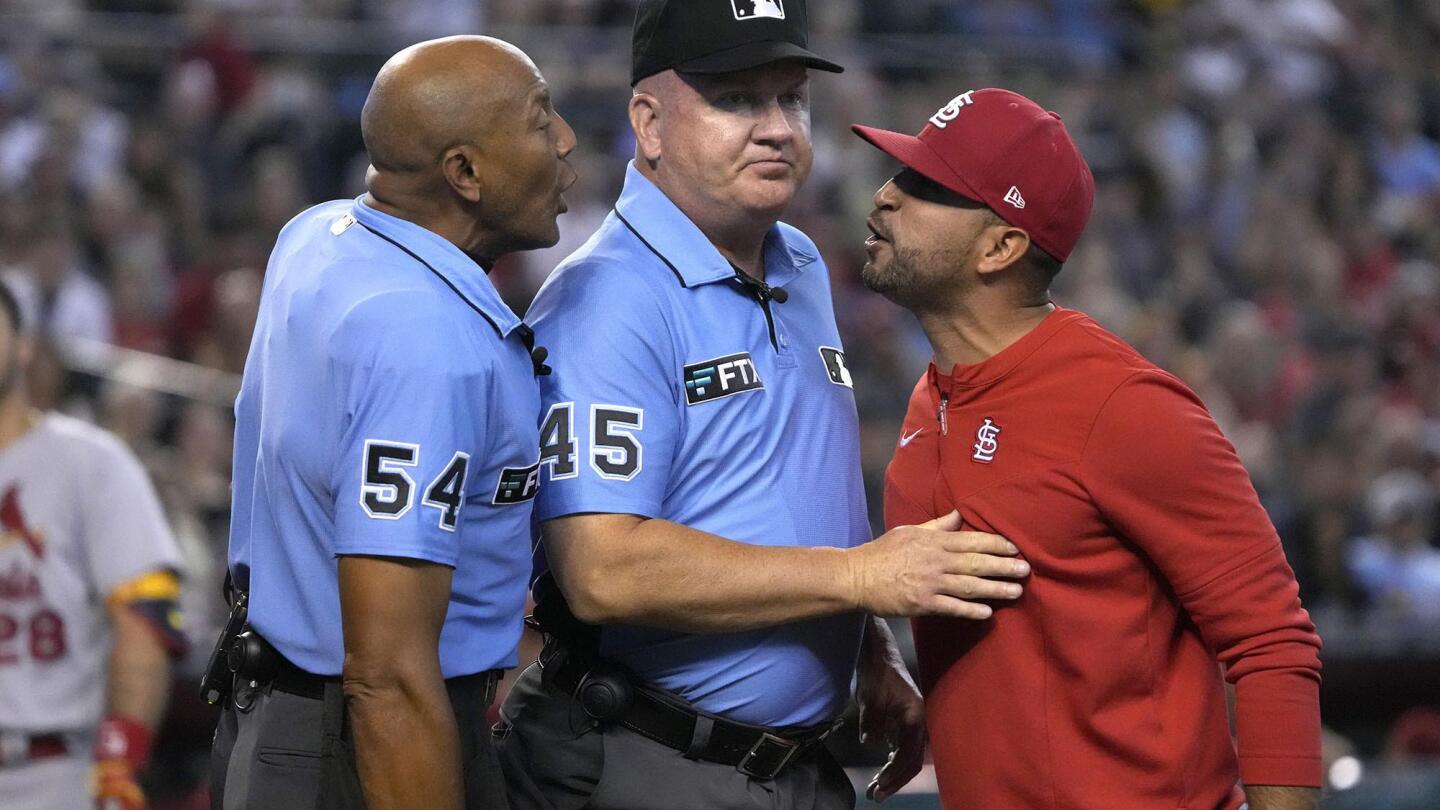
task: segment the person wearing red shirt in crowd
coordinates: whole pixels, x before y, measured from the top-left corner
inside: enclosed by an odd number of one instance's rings
[[[918,137],[857,126],[856,133],[904,165],[875,195],[864,283],[915,313],[933,345],[934,362],[915,388],[884,488],[887,525],[913,524],[959,509],[968,529],[1002,534],[1019,547],[1032,572],[1019,599],[996,606],[990,622],[917,619],[915,637],[942,802],[946,808],[1102,808],[1106,810],[1314,808],[1320,783],[1319,642],[1274,529],[1234,451],[1194,393],[1085,315],[1053,304],[1048,287],[1087,224],[1094,196],[1094,177],[1057,116],[1012,91],[985,88],[961,94],[938,110]],[[1218,661],[1235,689],[1236,751]]]

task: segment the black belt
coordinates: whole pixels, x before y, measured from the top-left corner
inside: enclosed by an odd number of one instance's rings
[[[635,688],[629,705],[613,720],[654,741],[681,752],[688,758],[728,765],[755,779],[771,780],[793,761],[819,747],[840,721],[825,726],[772,728],[738,722],[705,712],[684,704],[679,698],[641,684]],[[572,657],[553,639],[539,660],[546,679],[554,687],[572,696],[576,695],[594,663]]]
[[[271,682],[272,689],[298,696],[323,701],[326,684],[340,681],[340,676],[318,676],[301,669],[282,656],[278,660],[278,669]]]
[[[302,697],[323,701],[327,683],[336,683],[341,680],[340,676],[320,676],[301,669],[275,650],[275,675],[269,680],[272,689]],[[446,679],[447,689],[474,685],[484,690],[484,706],[493,703],[497,687],[504,673],[501,668],[474,674]]]

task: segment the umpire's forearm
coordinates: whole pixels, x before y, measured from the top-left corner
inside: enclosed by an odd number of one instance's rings
[[[462,784],[458,737],[453,712],[445,689],[439,655],[439,643],[451,591],[452,568],[437,563],[400,558],[341,555],[338,564],[345,656],[342,668],[343,685],[355,743],[357,766],[369,810],[402,810],[421,807],[457,810],[461,806]]]
[[[583,620],[594,623],[633,623],[693,633],[742,631],[857,609],[849,564],[843,549],[823,547],[766,547],[733,541],[667,521],[622,515],[590,516],[553,520],[546,524],[547,554],[573,611]]]
[[[452,710],[438,667],[429,672],[370,672],[346,670],[344,681],[347,709],[351,721],[359,776],[368,810],[403,810],[421,807],[443,810],[460,810],[463,798],[458,735]]]

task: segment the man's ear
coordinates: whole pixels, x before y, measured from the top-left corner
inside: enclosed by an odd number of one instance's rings
[[[483,191],[484,179],[480,172],[482,164],[479,148],[474,145],[457,145],[446,150],[441,159],[441,171],[449,186],[461,197],[473,203],[478,203],[484,196]]]
[[[1031,242],[1028,232],[1002,221],[987,227],[981,237],[980,245],[981,251],[976,271],[983,275],[998,272],[1014,265],[1028,252]]]
[[[648,92],[640,91],[632,95],[627,109],[632,129],[635,135],[639,157],[652,163],[660,159],[661,155],[660,118],[662,111],[662,104],[656,96]]]

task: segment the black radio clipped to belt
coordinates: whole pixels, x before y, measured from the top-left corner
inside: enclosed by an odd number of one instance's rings
[[[200,691],[203,700],[212,706],[224,701],[234,688],[235,678],[239,676],[256,684],[268,682],[280,672],[282,661],[279,653],[257,633],[247,627],[248,615],[248,593],[233,586],[231,578],[228,573],[222,590],[231,607],[230,614],[211,654],[202,679]]]
[[[248,616],[248,597],[245,591],[232,590],[230,580],[227,574],[225,589],[231,605],[229,617],[210,656],[200,684],[200,695],[207,704],[215,705],[223,701],[232,690],[234,673],[230,665],[230,651],[243,632]]]
[[[601,723],[615,722],[624,716],[634,700],[633,676],[621,667],[604,660],[581,654],[558,639],[549,639],[539,658],[542,682],[575,698],[589,717]]]
[[[622,669],[599,660],[586,673],[579,684],[575,694],[585,712],[595,720],[603,722],[615,721],[622,717],[633,701],[633,688],[630,674]]]
[[[551,572],[546,571],[531,585],[536,604],[534,615],[527,618],[527,624],[543,633],[547,641],[541,656],[542,679],[555,686],[557,677],[566,684],[564,690],[576,698],[589,716],[598,721],[607,722],[617,720],[629,707],[633,699],[632,676],[623,669],[598,657],[599,628],[576,619]]]

